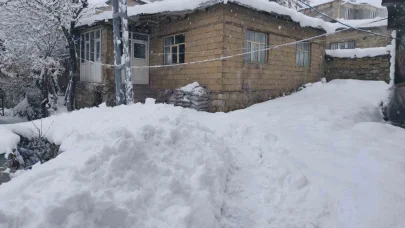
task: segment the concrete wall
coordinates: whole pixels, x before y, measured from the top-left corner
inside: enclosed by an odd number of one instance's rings
[[[384,81],[388,83],[390,80],[390,55],[385,55],[383,56],[351,59],[349,58],[337,58],[327,57],[325,62],[326,68],[325,74],[328,81],[335,79],[347,79],[370,80],[377,80]]]

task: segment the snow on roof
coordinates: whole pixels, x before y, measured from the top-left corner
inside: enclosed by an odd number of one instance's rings
[[[378,27],[387,26],[388,24],[388,19],[382,20],[383,18],[378,17],[373,19],[368,19],[352,20],[338,19],[338,21],[356,28],[365,28]],[[341,24],[337,23],[336,23],[336,29],[346,28],[348,27]]]
[[[288,16],[294,21],[299,23],[303,27],[310,27],[323,29],[329,33],[334,31],[335,29],[332,23],[326,22],[324,20],[307,16],[293,9],[282,6],[277,3],[266,0],[187,0],[189,1],[181,0],[166,0],[162,1],[156,2],[144,5],[128,7],[128,16],[133,16],[143,14],[152,14],[170,12],[178,12],[197,9],[210,6],[221,3],[225,4],[230,3],[234,3],[246,7],[265,12]],[[90,25],[96,22],[112,19],[112,11],[103,11],[105,12],[82,19],[78,22],[77,26]]]
[[[350,49],[330,50],[326,50],[326,55],[333,57],[340,58],[357,58],[372,57],[389,54],[391,50],[391,45],[389,45],[385,47],[367,48],[361,49],[362,48]]]

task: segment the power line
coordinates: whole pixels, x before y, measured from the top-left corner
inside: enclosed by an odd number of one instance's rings
[[[301,0],[297,0],[300,2],[317,12],[319,14],[327,18],[337,22],[338,23],[350,28],[353,29],[364,32],[369,33],[374,35],[383,37],[388,38],[397,39],[395,38],[389,37],[385,35],[377,33],[376,33],[369,31],[357,28],[354,27],[342,22],[338,21],[338,20],[331,17],[319,11],[314,7],[309,4],[306,3]]]

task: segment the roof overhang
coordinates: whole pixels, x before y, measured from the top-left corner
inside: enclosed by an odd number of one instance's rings
[[[273,15],[280,18],[297,22],[302,27],[309,27],[328,32],[334,32],[333,28],[329,22],[325,22],[324,20],[310,17],[291,9],[287,8],[276,3],[265,0],[191,0],[187,2],[176,0],[169,1],[161,1],[129,8],[128,6],[128,14],[131,18],[134,15],[138,15],[142,17],[148,15],[176,15],[189,14],[198,10],[201,10],[221,4],[235,4],[243,7]],[[107,22],[112,18],[112,11],[106,11],[88,18],[84,18],[78,23],[78,27],[93,25],[96,22],[104,21]]]

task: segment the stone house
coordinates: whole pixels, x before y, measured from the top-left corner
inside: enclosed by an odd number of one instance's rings
[[[302,27],[298,22],[293,20],[295,16],[290,14],[296,13],[273,2],[266,2],[268,10],[258,9],[263,5],[263,1],[249,0],[230,0],[226,3],[219,1],[190,1],[186,7],[177,1],[145,4],[127,9],[131,17],[129,26],[131,53],[131,65],[137,67],[132,69],[132,82],[134,86],[134,99],[141,102],[147,97],[153,97],[160,101],[166,101],[165,91],[175,89],[196,81],[210,90],[209,111],[230,111],[246,107],[256,103],[265,101],[296,89],[306,83],[318,81],[323,75],[323,63],[326,39],[322,38],[305,42],[299,42],[279,49],[261,50],[267,48],[324,34],[328,23],[321,20],[299,15],[310,27]],[[114,70],[111,65],[114,61],[111,11],[104,12],[82,21],[77,28],[77,34],[80,38],[80,78],[76,103],[78,108],[86,107],[105,102],[109,105],[114,105],[115,95]]]

